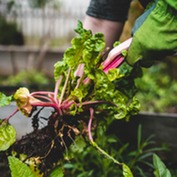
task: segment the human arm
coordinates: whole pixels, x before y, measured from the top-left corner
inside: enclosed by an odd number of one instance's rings
[[[125,25],[121,22],[111,21],[110,20],[100,19],[93,17],[87,15],[85,18],[83,25],[84,28],[86,29],[90,29],[94,34],[98,32],[100,32],[104,34],[105,39],[106,43],[106,47],[112,48],[114,42],[119,39],[119,38],[121,34],[123,29],[123,25]]]
[[[91,0],[89,6],[87,10],[85,19],[83,24],[84,28],[89,29],[91,29],[93,33],[100,32],[104,34],[107,47],[112,48],[114,42],[118,40],[122,32],[124,24],[127,18],[128,11],[130,4],[131,0]]]

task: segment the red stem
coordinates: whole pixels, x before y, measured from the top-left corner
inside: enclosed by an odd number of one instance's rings
[[[46,102],[48,103],[44,102],[34,102],[36,103],[31,103],[31,106],[35,106],[48,107],[53,107],[57,112],[58,110],[58,112],[61,116],[62,113],[60,108],[56,103]]]
[[[38,92],[33,92],[29,95],[33,96],[38,95],[43,95],[41,94],[46,95],[51,95],[49,94],[54,95],[54,92],[44,91],[36,91]]]
[[[3,122],[6,122],[19,111],[18,107],[13,113],[6,118],[5,118]]]
[[[61,104],[63,99],[66,88],[68,83],[71,72],[71,68],[70,68],[67,75],[64,85],[63,90],[62,88],[62,93],[61,93],[59,101],[59,106]]]
[[[51,100],[54,100],[45,96],[40,95],[36,95],[33,97],[38,98],[39,98],[47,100],[51,102]]]
[[[119,65],[120,67],[120,63],[121,65],[124,60],[124,58],[120,53],[120,55],[115,58],[115,59],[111,61],[111,64],[110,62],[108,66],[107,64],[107,66],[103,68],[103,71],[107,74],[110,69],[117,68]]]
[[[96,100],[94,101],[88,101],[82,102],[82,105],[87,105],[100,104],[102,103],[113,104],[112,102],[104,101],[100,100]],[[80,103],[76,104],[79,105],[80,105]]]
[[[93,138],[91,132],[92,121],[93,119],[94,109],[92,108],[90,108],[90,118],[88,124],[88,133],[89,139],[92,143],[93,142]]]
[[[54,99],[56,103],[58,103],[58,99],[57,98],[58,94],[58,90],[60,85],[63,78],[63,76],[61,75],[56,83],[55,88],[54,95]]]

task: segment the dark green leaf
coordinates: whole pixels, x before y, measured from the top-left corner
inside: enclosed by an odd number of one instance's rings
[[[125,58],[127,54],[127,50],[122,50],[121,54],[122,54]]]

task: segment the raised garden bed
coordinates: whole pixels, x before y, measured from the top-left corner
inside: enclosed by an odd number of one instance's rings
[[[171,168],[175,168],[176,170],[177,160],[177,114],[167,113],[152,113],[142,112],[136,116],[132,117],[129,122],[121,121],[115,121],[111,126],[109,130],[110,132],[115,134],[125,143],[129,142],[130,144],[134,144],[136,147],[137,139],[137,130],[139,125],[143,126],[142,127],[142,139],[146,139],[151,136],[153,135],[153,139],[155,142],[155,146],[158,147],[162,146],[166,146],[168,150],[163,152],[160,152],[162,158],[168,166],[171,166]]]

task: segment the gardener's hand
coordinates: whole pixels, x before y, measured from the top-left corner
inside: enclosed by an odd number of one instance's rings
[[[177,50],[177,3],[175,1],[171,0],[165,0],[170,4],[168,4],[163,0],[159,0],[147,13],[137,19],[137,22],[135,22],[135,26],[133,30],[134,33],[132,42],[128,51],[128,54],[126,59],[127,61],[130,65],[134,65],[138,60],[142,66],[146,66],[146,67],[150,66],[153,62],[154,60],[161,59],[168,55],[170,55],[176,52]],[[140,26],[141,22],[143,24]]]

